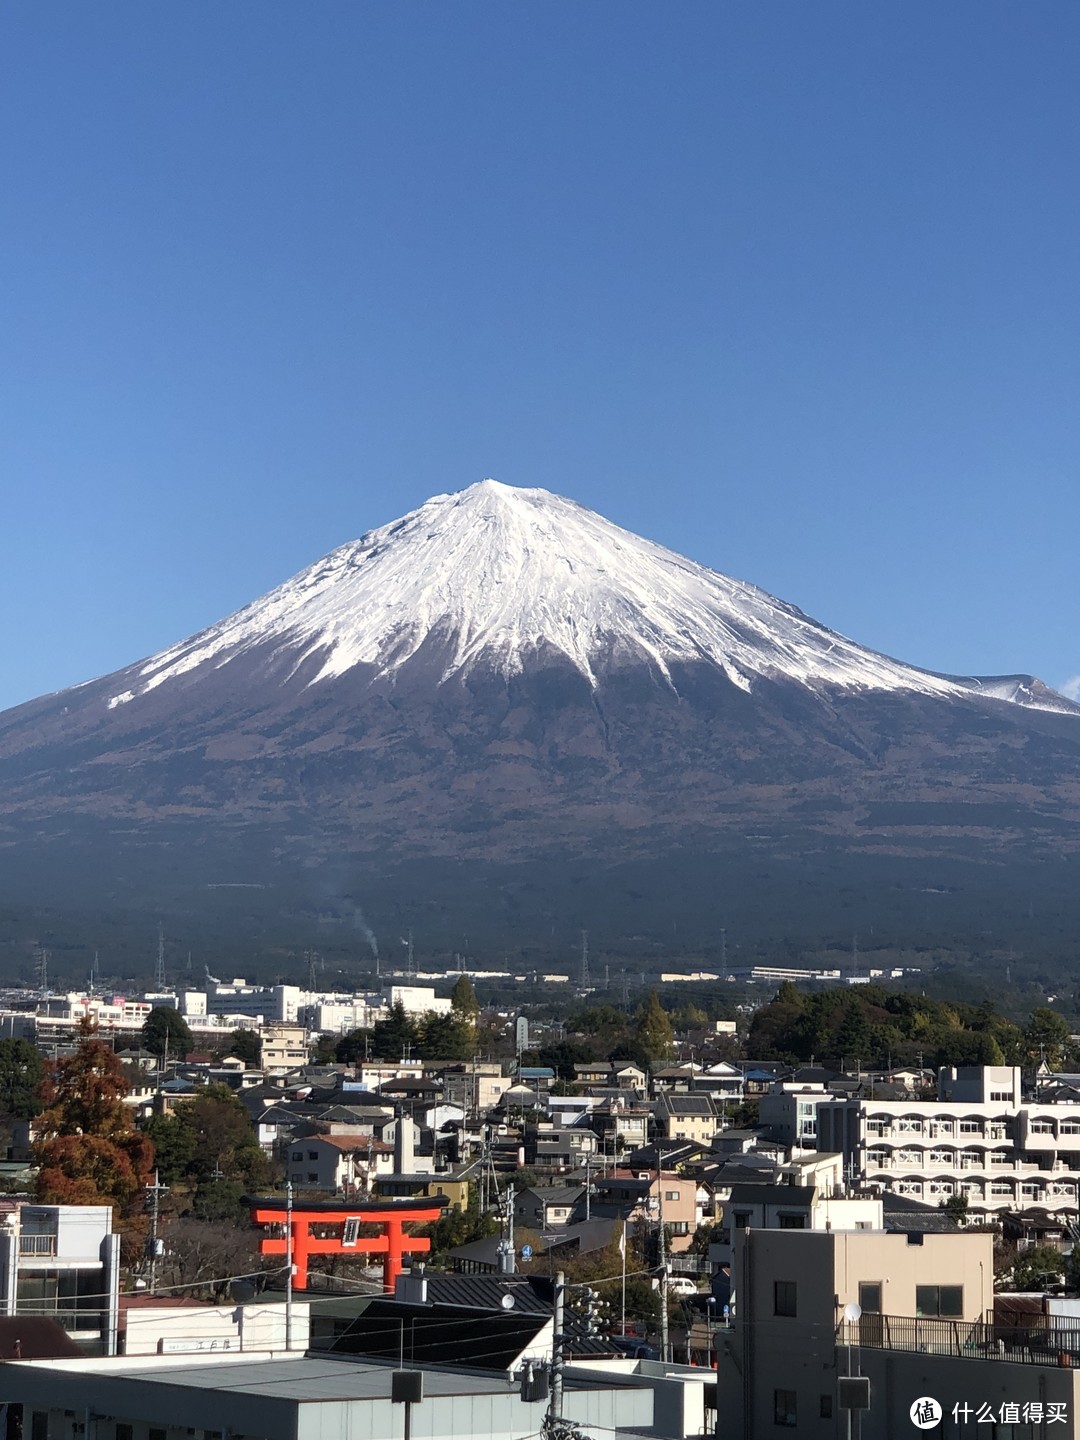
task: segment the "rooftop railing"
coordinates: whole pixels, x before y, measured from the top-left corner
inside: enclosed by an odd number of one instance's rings
[[[995,1359],[1014,1363],[1062,1368],[1080,1368],[1080,1327],[1061,1328],[1044,1322],[1053,1317],[1033,1317],[1036,1323],[1008,1324],[989,1318],[977,1321],[865,1314],[859,1321],[841,1323],[838,1336],[841,1345],[984,1360]]]

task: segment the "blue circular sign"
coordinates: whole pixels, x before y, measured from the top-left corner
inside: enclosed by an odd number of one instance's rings
[[[533,1249],[531,1245],[526,1244],[522,1247],[521,1254],[522,1260],[528,1260],[532,1258],[533,1254]]]

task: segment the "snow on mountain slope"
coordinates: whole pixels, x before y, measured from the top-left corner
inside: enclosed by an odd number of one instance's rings
[[[509,677],[528,668],[540,648],[560,653],[595,685],[604,665],[650,662],[670,681],[672,662],[704,661],[721,668],[733,684],[749,691],[760,677],[791,679],[810,687],[913,692],[944,697],[970,697],[977,682],[931,674],[862,648],[752,585],[723,576],[620,528],[587,508],[541,489],[518,489],[488,479],[455,494],[438,495],[407,516],[339,548],[278,588],[210,628],[127,671],[131,687],[109,699],[111,709],[199,667],[218,669],[258,646],[286,656],[292,672],[307,660],[317,664],[313,685],[364,664],[391,678],[431,638],[445,657],[442,681],[482,663]],[[1043,708],[1040,696],[1014,682],[1008,691],[983,680],[981,693]]]

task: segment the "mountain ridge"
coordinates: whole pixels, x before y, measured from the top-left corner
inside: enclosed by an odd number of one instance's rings
[[[611,890],[611,916],[661,914],[682,870],[719,877],[696,887],[683,924],[723,925],[725,876],[739,873],[749,909],[771,907],[770,866],[811,873],[841,911],[869,885],[889,909],[888,857],[933,882],[941,869],[970,876],[974,914],[1001,908],[1001,872],[1080,856],[1080,708],[1029,677],[942,677],[864,649],[754,586],[716,574],[549,493],[482,482],[367,533],[202,633],[119,671],[0,714],[0,902],[21,890],[47,897],[82,889],[143,912],[171,896],[188,909],[222,876],[264,884],[302,915],[365,885],[365,911],[383,893],[423,894],[424,876],[461,871],[461,883],[443,888],[441,934],[474,929],[477,912],[506,904],[501,942],[548,933],[554,893],[572,903],[572,870]],[[500,901],[489,877],[519,869]],[[616,876],[635,875],[622,901]]]

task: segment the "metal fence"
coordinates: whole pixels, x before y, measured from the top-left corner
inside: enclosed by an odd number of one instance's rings
[[[849,1346],[952,1356],[956,1358],[999,1359],[1015,1363],[1063,1368],[1080,1368],[1080,1327],[1063,1328],[1049,1323],[1054,1317],[1030,1317],[1031,1322],[1018,1325],[994,1320],[966,1321],[932,1318],[865,1314],[859,1321],[841,1323],[839,1342]]]

